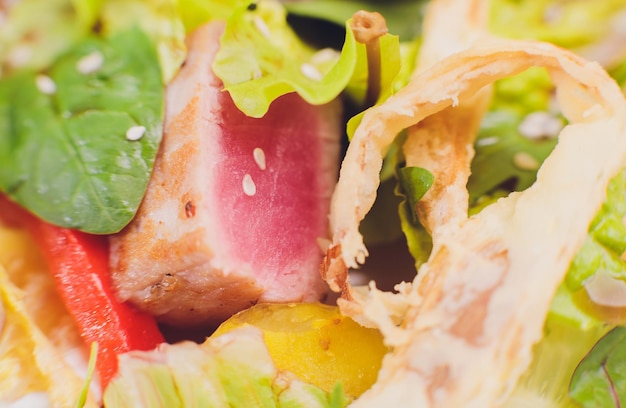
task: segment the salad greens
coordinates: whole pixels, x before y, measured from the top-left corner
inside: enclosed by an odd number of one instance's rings
[[[118,407],[158,406],[175,407],[278,407],[343,408],[349,403],[338,385],[330,394],[315,386],[304,383],[288,372],[278,370],[273,363],[260,330],[252,327],[245,327],[207,340],[201,346],[188,342],[175,345],[165,345],[157,351],[133,352],[123,355],[120,364],[120,374],[105,391],[104,400],[106,406]]]
[[[288,12],[294,15],[325,20],[342,26],[357,10],[376,11],[384,15],[391,33],[399,36],[402,41],[408,42],[420,36],[422,28],[421,24],[423,19],[425,5],[428,1],[420,0],[393,0],[389,1],[363,0],[285,0],[283,2]]]
[[[367,58],[364,45],[357,42],[350,27],[351,19],[346,22],[345,39],[340,55],[330,49],[313,50],[301,41],[288,25],[284,8],[275,2],[261,2],[252,7],[246,2],[241,2],[230,17],[212,68],[223,83],[238,108],[249,116],[260,117],[266,113],[271,102],[281,95],[295,91],[309,103],[317,105],[330,102],[346,89],[360,101],[364,98],[367,81]],[[390,82],[400,67],[399,45],[398,38],[386,33],[380,39],[380,59],[389,62],[382,66],[382,80]]]
[[[22,71],[0,81],[0,188],[15,200],[42,218],[58,225],[99,233],[116,233],[132,219],[142,199],[161,138],[163,103],[163,89],[157,56],[147,36],[140,29],[132,28],[117,33],[105,39],[89,37],[74,46],[51,66],[45,74],[32,71]],[[126,140],[126,131],[140,125],[145,133],[138,141]],[[81,70],[80,64],[86,64],[90,71]],[[53,86],[47,89],[49,80]]]
[[[570,396],[584,407],[619,407],[626,404],[626,327],[621,326],[612,330],[601,339],[593,348],[589,355],[585,357],[575,371],[570,384]]]
[[[11,8],[6,22],[0,26],[0,190],[42,218],[56,224],[102,234],[116,233],[132,219],[144,194],[160,142],[163,111],[163,87],[184,60],[184,34],[213,18],[227,21],[214,69],[237,104],[249,116],[261,117],[276,97],[295,90],[311,103],[322,104],[342,95],[351,105],[364,109],[369,77],[366,46],[357,42],[350,28],[352,13],[358,9],[379,10],[386,18],[391,33],[380,37],[381,64],[379,103],[408,81],[417,51],[425,0],[349,1],[322,0],[253,2],[242,0],[22,0]],[[612,179],[605,203],[590,226],[589,235],[557,293],[545,327],[546,335],[535,349],[535,359],[510,400],[547,401],[554,406],[618,406],[626,401],[624,306],[612,296],[626,283],[626,226],[626,172]],[[120,377],[105,391],[104,402],[112,406],[166,405],[170,406],[204,405],[342,407],[348,403],[340,387],[329,394],[284,372],[277,372],[257,331],[241,336],[224,335],[198,346],[185,344],[125,356]],[[552,86],[547,72],[533,69],[495,84],[493,102],[477,138],[469,183],[471,214],[512,191],[524,189],[534,183],[537,168],[556,144],[555,134],[567,122],[552,109]],[[623,0],[576,2],[493,0],[492,31],[507,37],[536,38],[579,49],[595,44],[611,31],[608,21],[625,8]],[[396,194],[380,194],[380,200],[391,201],[417,266],[426,259],[432,249],[429,235],[414,218],[413,205],[432,184],[432,175],[424,169],[405,167],[399,149],[401,136],[386,158],[382,187]],[[40,367],[38,359],[49,358],[49,347],[20,308],[19,290],[8,283],[0,269],[0,302],[15,324],[11,332],[20,348],[0,351],[28,360],[27,367]],[[295,15],[312,20],[324,20],[345,28],[342,50],[314,48],[297,36],[288,18]],[[606,67],[623,87],[626,82],[626,57],[616,65]],[[381,227],[365,221],[366,238],[381,235]],[[126,140],[126,132],[135,126],[144,132],[139,140]],[[97,61],[90,69],[77,69],[84,57]],[[34,380],[53,381],[50,373],[33,372]],[[361,116],[356,114],[347,126],[350,135]],[[0,373],[11,368],[0,364]],[[382,235],[395,236],[391,229]]]
[[[358,104],[362,104],[368,79],[365,45],[357,43],[347,21],[343,51],[311,48],[298,38],[286,21],[286,12],[278,2],[220,1],[199,2],[195,1],[153,0],[72,2],[55,0],[49,23],[51,31],[57,25],[62,41],[56,38],[54,52],[40,59],[27,59],[19,70],[8,69],[6,77],[0,81],[0,190],[40,217],[54,224],[99,234],[117,233],[133,218],[145,191],[161,137],[163,106],[163,82],[171,78],[184,59],[183,35],[201,21],[228,16],[227,28],[213,68],[237,104],[249,116],[262,116],[275,98],[295,90],[313,104],[328,103],[346,90]],[[33,31],[33,19],[27,19],[28,11],[40,4],[35,0],[28,0],[11,9],[10,25],[0,32],[0,42],[7,49],[29,46],[33,52],[49,48],[46,43],[26,44],[25,33]],[[381,67],[381,82],[390,83],[400,68],[398,37],[387,34],[380,37],[381,60],[388,62]],[[94,72],[82,73],[76,65],[90,54],[97,60]],[[126,131],[135,127],[145,131],[139,141],[125,140]],[[391,89],[383,85],[384,97]],[[38,166],[31,166],[34,157]]]
[[[9,15],[5,17],[0,26],[0,78],[20,69],[43,69],[50,65],[58,55],[64,52],[88,34],[96,19],[96,10],[101,0],[23,0],[11,6]]]

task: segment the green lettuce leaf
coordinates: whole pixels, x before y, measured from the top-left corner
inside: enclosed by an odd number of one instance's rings
[[[339,387],[328,393],[312,385],[302,382],[289,373],[278,370],[273,363],[265,345],[261,331],[252,327],[246,327],[209,339],[201,345],[185,341],[174,345],[163,344],[157,351],[131,352],[120,357],[119,374],[108,386],[104,394],[105,406],[116,407],[158,406],[177,407],[201,406],[206,407],[278,407],[343,408],[349,402]]]
[[[598,278],[604,279],[604,287],[626,285],[626,262],[621,256],[626,250],[626,227],[623,222],[626,212],[626,169],[612,179],[607,190],[607,197],[600,210],[591,222],[588,235],[583,245],[574,258],[565,279],[551,308],[551,314],[577,322],[581,328],[605,322],[620,323],[624,321],[620,307],[604,307],[598,304],[597,300],[602,300],[602,294],[589,283]]]
[[[190,32],[205,22],[216,19],[225,20],[231,16],[237,5],[243,4],[243,1],[235,0],[179,0],[179,13],[186,31]],[[247,5],[253,1],[246,1]]]
[[[532,352],[533,359],[529,367],[521,377],[508,398],[501,406],[509,408],[528,408],[532,407],[551,408],[573,408],[577,406],[568,395],[568,388],[573,374],[581,360],[592,346],[607,332],[608,328],[597,326],[583,331],[576,325],[564,320],[556,318],[549,318],[546,322],[544,329],[544,335],[540,342],[534,345]]]
[[[600,340],[591,350],[576,369],[572,377],[568,395],[584,408],[607,407],[623,407],[626,403],[626,327],[621,326],[613,329]]]
[[[403,0],[382,1],[370,0],[287,0],[283,1],[288,12],[295,15],[325,20],[341,25],[358,10],[376,11],[382,14],[385,18],[390,31],[399,36],[402,41],[410,41],[421,34],[424,9],[427,1]]]
[[[185,58],[186,50],[184,42],[185,34],[185,28],[178,12],[179,8],[177,0],[108,0],[103,3],[100,13],[101,30],[106,37],[122,31],[126,31],[133,27],[138,26],[145,32],[156,46],[164,82],[168,82],[178,70]]]
[[[315,50],[304,44],[287,24],[285,10],[279,3],[272,1],[259,2],[255,7],[248,7],[247,3],[239,6],[228,20],[226,31],[221,40],[221,46],[213,65],[214,72],[224,83],[225,88],[231,95],[237,107],[249,116],[260,117],[264,115],[272,101],[281,95],[295,91],[311,104],[324,104],[334,99],[348,87],[356,93],[365,89],[367,81],[367,60],[364,44],[357,44],[347,21],[345,41],[339,57],[330,49]],[[400,59],[398,37],[387,34],[381,38],[381,58],[384,62],[382,75],[385,79],[398,73]]]
[[[516,38],[531,38],[551,42],[564,47],[575,48],[595,42],[605,36],[611,29],[609,22],[612,17],[625,9],[624,0],[604,0],[600,2],[576,1],[537,0],[529,1],[500,0],[492,1],[491,28],[496,34]]]
[[[516,76],[498,81],[495,85],[492,106],[483,119],[475,145],[476,155],[471,165],[472,171],[468,184],[471,205],[475,204],[478,199],[503,187],[510,191],[521,191],[534,183],[538,166],[550,153],[557,142],[556,134],[547,135],[547,137],[529,138],[522,134],[519,129],[522,123],[529,115],[548,111],[553,86],[545,70],[536,67]],[[537,166],[520,165],[518,158],[520,154],[531,158]],[[547,113],[557,120],[562,120],[559,115]]]
[[[46,67],[60,54],[64,52],[87,34],[96,20],[96,11],[100,0],[22,0],[11,5],[7,5],[8,13],[0,25],[0,76],[6,76],[18,69],[41,69]]]
[[[157,56],[152,44],[141,30],[131,29],[117,34],[107,39],[87,38],[58,60],[47,73],[57,87],[55,91],[41,90],[37,83],[41,77],[34,72],[24,71],[0,81],[0,174],[0,189],[29,210],[52,223],[93,233],[107,234],[117,232],[132,219],[143,197],[161,137],[163,105],[163,89]],[[102,65],[93,72],[82,74],[77,67],[84,57],[102,59]],[[132,126],[145,126],[145,133],[139,141],[128,141],[124,135]]]

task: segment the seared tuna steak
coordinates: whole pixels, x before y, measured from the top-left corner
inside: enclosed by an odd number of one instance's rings
[[[275,101],[262,119],[249,118],[237,109],[211,68],[224,25],[212,23],[196,30],[188,39],[189,54],[185,64],[167,88],[164,137],[147,193],[136,217],[122,232],[111,237],[111,256],[112,276],[119,298],[156,315],[160,320],[174,325],[187,326],[216,323],[257,302],[316,301],[325,293],[326,287],[318,271],[323,254],[318,243],[327,241],[329,201],[337,176],[341,111],[339,105],[311,106],[295,94],[288,94]]]

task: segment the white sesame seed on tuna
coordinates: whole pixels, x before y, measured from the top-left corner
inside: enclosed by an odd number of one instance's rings
[[[144,135],[146,131],[146,127],[144,126],[131,126],[126,132],[126,139],[130,141],[136,141],[142,138]]]
[[[245,174],[242,180],[242,185],[244,194],[248,196],[254,196],[256,193],[256,185],[253,180],[250,174]]]
[[[42,93],[48,95],[54,94],[57,89],[56,84],[49,76],[42,74],[36,75],[36,85],[38,90]]]
[[[258,147],[253,150],[253,155],[255,162],[261,170],[265,170],[266,168],[266,160],[265,153],[263,149],[259,147]]]
[[[102,67],[104,60],[103,56],[99,51],[95,51],[81,58],[77,63],[77,69],[79,73],[84,74],[89,74],[93,73],[97,71]]]

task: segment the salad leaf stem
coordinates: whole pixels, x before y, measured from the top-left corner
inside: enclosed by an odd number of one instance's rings
[[[373,106],[376,102],[381,92],[381,62],[380,37],[388,33],[388,29],[384,18],[380,13],[363,11],[362,10],[355,13],[351,20],[350,27],[357,42],[365,45],[366,49],[368,75],[365,102],[366,107]]]

